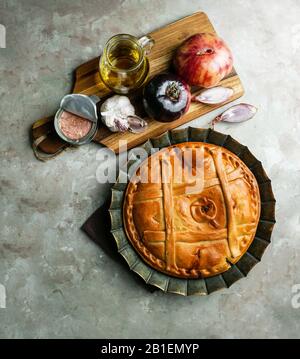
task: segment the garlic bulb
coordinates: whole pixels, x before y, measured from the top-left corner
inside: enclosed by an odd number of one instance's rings
[[[115,132],[123,132],[127,130],[129,126],[128,124],[127,117],[135,115],[135,110],[127,96],[116,95],[109,98],[102,104],[101,109],[102,122],[108,127],[110,131]]]
[[[128,130],[134,133],[139,133],[144,131],[147,126],[147,122],[141,118],[135,115],[135,110],[127,96],[116,95],[109,98],[102,104],[101,109],[102,122],[108,127],[110,131],[115,132],[124,132]]]

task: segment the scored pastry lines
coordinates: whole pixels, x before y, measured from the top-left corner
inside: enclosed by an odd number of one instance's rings
[[[165,254],[166,268],[169,272],[172,268],[176,268],[175,259],[175,249],[174,236],[173,231],[174,233],[174,227],[173,223],[174,219],[173,212],[173,205],[172,182],[172,170],[170,162],[163,158],[160,160],[161,166],[161,179],[163,195],[163,203],[166,233],[165,243]]]
[[[177,243],[199,243],[207,241],[213,242],[215,240],[227,240],[227,228],[222,228],[211,233],[207,232],[204,234],[198,231],[196,232],[188,231],[192,238],[186,238],[186,231],[177,231],[173,233]],[[144,233],[144,237],[152,235],[160,239],[150,240],[146,241],[150,244],[161,243],[165,243],[165,231],[157,231],[145,230]],[[249,224],[237,224],[236,226],[239,230],[240,234],[236,237],[239,239],[245,236],[245,235],[249,235],[254,231],[256,227],[256,223],[251,223]]]
[[[136,204],[140,201],[144,201],[156,199],[163,197],[163,192],[160,188],[156,190],[152,189],[150,190],[146,190],[142,192],[137,192],[133,194],[134,200]],[[183,195],[187,194],[187,187],[195,187],[196,180],[191,182],[180,184],[176,184],[175,189],[173,186],[173,195],[174,197]],[[233,171],[227,175],[228,182],[231,182],[235,180],[244,178],[241,168],[238,168]],[[220,181],[219,178],[212,178],[204,180],[204,188],[207,189],[216,185],[220,185]],[[192,190],[188,194],[194,194]],[[196,194],[200,192],[195,192]]]
[[[227,221],[228,239],[229,248],[233,258],[237,257],[241,254],[240,251],[237,239],[237,234],[236,227],[235,218],[232,205],[232,200],[228,182],[226,172],[223,167],[222,153],[220,148],[216,149],[212,149],[211,152],[214,161],[217,174],[219,178],[223,194],[224,199],[226,204]]]

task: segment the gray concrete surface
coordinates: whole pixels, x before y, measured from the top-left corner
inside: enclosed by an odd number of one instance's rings
[[[246,0],[158,1],[80,0],[72,1],[2,0],[0,4],[0,22],[7,28],[7,49],[0,49],[0,156],[1,160],[0,281],[6,290],[6,309],[0,309],[0,338],[115,338],[175,338],[273,338],[300,337],[300,310],[292,306],[292,286],[300,282],[300,204],[300,12],[300,3],[296,0]],[[248,277],[227,290],[205,297],[180,297],[159,292],[149,293],[133,279],[133,274],[109,257],[80,231],[81,224],[105,199],[109,186],[97,183],[95,176],[99,163],[96,159],[98,146],[94,144],[66,154],[45,164],[35,160],[29,144],[28,131],[33,120],[54,113],[62,96],[70,91],[73,68],[99,54],[100,48],[112,34],[124,32],[140,35],[199,10],[207,12],[219,33],[227,40],[235,55],[235,64],[247,92],[242,100],[260,107],[257,116],[249,122],[235,125],[219,124],[217,130],[228,133],[248,146],[263,163],[273,181],[273,186],[277,201],[277,220],[272,243],[260,264],[255,267]],[[206,127],[214,113],[190,123],[194,125]]]

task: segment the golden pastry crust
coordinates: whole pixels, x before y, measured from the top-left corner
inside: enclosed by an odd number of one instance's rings
[[[130,241],[143,260],[157,270],[172,276],[183,278],[192,278],[207,277],[219,274],[229,269],[231,264],[236,263],[247,250],[254,238],[260,215],[260,198],[258,184],[253,174],[239,158],[225,148],[215,145],[199,142],[188,142],[165,148],[149,157],[141,164],[132,177],[126,189],[123,207],[123,220],[126,233]],[[183,169],[183,158],[186,165]]]

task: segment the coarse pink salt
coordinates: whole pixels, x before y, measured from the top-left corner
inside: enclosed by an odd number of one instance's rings
[[[63,111],[60,116],[59,121],[59,126],[60,128],[62,133],[68,138],[72,140],[78,140],[82,138],[87,135],[90,131],[92,127],[92,122],[89,120],[71,113],[67,111]]]

